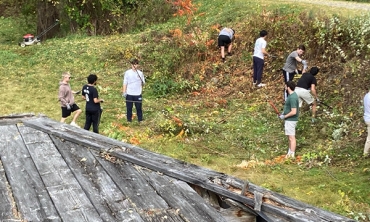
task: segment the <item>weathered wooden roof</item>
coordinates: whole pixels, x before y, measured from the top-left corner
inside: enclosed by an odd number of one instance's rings
[[[189,221],[193,222],[208,221],[255,221],[256,216],[266,221],[354,221],[342,216],[306,204],[230,176],[155,153],[78,128],[66,124],[62,124],[43,116],[24,115],[0,117],[0,221],[135,221]]]

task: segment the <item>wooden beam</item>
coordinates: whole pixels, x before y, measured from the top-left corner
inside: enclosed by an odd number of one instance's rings
[[[255,199],[244,195],[240,195],[244,182],[240,179],[191,164],[149,151],[143,149],[129,144],[120,142],[91,132],[64,124],[45,118],[25,120],[24,124],[48,133],[65,139],[97,150],[100,152],[107,152],[111,155],[121,159],[147,168],[204,188],[220,195],[249,206],[253,208],[255,204]],[[278,203],[265,197],[266,201],[261,204],[261,212],[256,212],[260,215],[265,214],[278,215],[289,220],[306,222],[311,221],[355,221],[334,213],[326,211],[268,190],[249,183],[248,189],[248,193],[253,196],[254,190],[258,190],[261,194],[269,194],[271,197],[275,197],[283,203]],[[297,206],[296,208],[284,207],[284,203],[290,206]]]

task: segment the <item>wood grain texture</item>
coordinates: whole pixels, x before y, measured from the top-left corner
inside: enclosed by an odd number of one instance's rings
[[[63,141],[59,138],[52,136],[52,139],[55,144],[81,186],[87,196],[92,203],[103,220],[104,221],[123,221],[129,219],[132,221],[143,221],[139,214],[135,210],[127,197],[121,191],[101,165],[96,158],[101,158],[98,153],[92,152],[84,147],[67,141]]]
[[[54,205],[58,212],[62,221],[103,221],[88,198],[61,155],[50,138],[48,134],[29,127],[21,126],[19,128],[24,141],[29,151],[30,155],[45,186],[52,200]]]
[[[16,203],[17,210],[19,211],[23,219],[29,221],[41,221],[46,219],[52,221],[60,221],[59,215],[55,209],[41,178],[25,145],[22,137],[18,130],[17,126],[13,125],[8,125],[4,126],[0,126],[0,151],[0,156],[10,185],[13,192],[13,196]]]

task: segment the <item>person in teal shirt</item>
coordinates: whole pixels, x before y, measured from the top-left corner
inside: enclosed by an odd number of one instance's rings
[[[295,156],[296,144],[296,140],[295,133],[299,115],[299,100],[298,96],[294,91],[296,86],[295,82],[291,81],[288,81],[285,85],[285,89],[288,93],[288,96],[284,106],[283,114],[279,115],[279,118],[285,121],[284,127],[285,129],[285,135],[287,135],[288,139],[289,148],[287,153],[286,158],[294,158]]]

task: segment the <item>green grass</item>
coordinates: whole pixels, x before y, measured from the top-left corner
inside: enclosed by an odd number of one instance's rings
[[[260,23],[248,18],[266,13],[278,17],[287,14],[291,15],[306,10],[309,17],[315,7],[295,7],[284,1],[228,1],[208,0],[202,2],[198,12],[207,14],[194,17],[193,25],[199,28],[199,42],[217,38],[217,32],[211,27],[218,24],[237,27],[237,38],[234,49],[236,54],[227,65],[218,64],[219,53],[216,47],[207,48],[188,46],[185,39],[174,39],[169,32],[175,28],[197,30],[184,24],[182,18],[173,18],[167,23],[148,27],[145,31],[104,37],[92,37],[75,35],[47,40],[39,46],[19,47],[15,36],[23,37],[23,31],[16,28],[9,19],[0,19],[0,27],[9,27],[2,30],[0,37],[0,70],[1,104],[0,116],[15,113],[42,113],[59,122],[61,111],[57,100],[58,84],[64,71],[71,71],[73,78],[70,83],[74,90],[79,90],[86,82],[86,78],[91,72],[99,76],[98,84],[100,96],[105,100],[100,133],[122,141],[136,143],[140,147],[229,174],[314,205],[363,221],[370,220],[370,191],[368,187],[370,176],[370,160],[360,159],[364,136],[360,105],[337,105],[344,100],[335,83],[319,75],[319,94],[334,107],[334,116],[319,109],[319,123],[311,126],[309,110],[303,111],[297,130],[297,154],[305,160],[300,163],[281,161],[275,159],[286,153],[287,143],[282,124],[266,100],[266,96],[273,100],[276,106],[281,109],[281,83],[276,81],[276,74],[284,59],[285,52],[295,48],[281,44],[279,29],[286,25],[294,24],[296,20],[278,20],[273,23],[266,22],[266,26],[275,33],[269,40],[279,56],[278,60],[268,62],[265,70],[268,87],[265,91],[252,90],[250,78],[251,57],[248,48],[260,27]],[[125,120],[125,104],[121,97],[122,77],[125,70],[129,68],[128,60],[134,56],[141,57],[142,67],[148,83],[144,90],[144,123],[140,125],[136,123],[128,124]],[[333,140],[332,135],[335,130],[341,127],[348,131],[340,140]],[[167,87],[172,93],[159,96],[159,90],[154,87]],[[84,101],[77,95],[77,104],[84,110]],[[244,161],[250,165],[245,168],[237,167]],[[83,114],[77,124],[83,125],[85,119]],[[197,59],[200,52],[206,56],[204,60]],[[182,120],[180,126],[172,117]],[[171,78],[163,78],[166,72]],[[319,14],[324,10],[320,5]],[[327,154],[331,161],[325,158]]]

